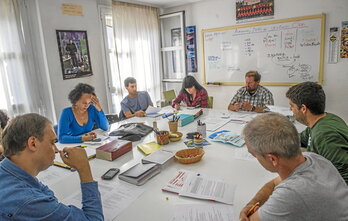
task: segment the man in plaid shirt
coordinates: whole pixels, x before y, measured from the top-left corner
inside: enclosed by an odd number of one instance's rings
[[[228,107],[228,110],[235,111],[243,110],[248,111],[263,112],[267,105],[274,105],[273,95],[268,89],[260,85],[259,84],[261,79],[261,75],[256,71],[250,71],[246,73],[245,78],[246,85],[238,90],[236,94],[232,99]]]

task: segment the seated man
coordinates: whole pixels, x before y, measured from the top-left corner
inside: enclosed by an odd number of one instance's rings
[[[250,71],[246,73],[245,78],[246,85],[238,90],[236,94],[232,99],[228,107],[228,110],[235,111],[243,110],[248,111],[263,112],[267,105],[274,105],[273,96],[271,92],[266,88],[260,85],[259,84],[261,79],[261,75],[256,71]]]
[[[121,115],[123,114],[126,118],[135,117],[133,116],[142,117],[146,116],[145,112],[148,107],[149,106],[153,106],[153,104],[149,95],[148,92],[144,91],[137,91],[137,86],[136,79],[132,77],[129,77],[125,79],[124,84],[128,92],[128,96],[124,98],[121,102]]]
[[[348,214],[348,189],[346,184],[334,166],[327,160],[323,157],[314,153],[302,153],[300,149],[299,135],[294,125],[284,116],[274,113],[267,113],[267,114],[256,117],[246,125],[243,132],[247,149],[259,162],[268,171],[277,173],[279,176],[264,185],[246,206],[240,211],[240,220],[249,220],[253,221],[257,220],[292,221],[304,221],[313,220],[317,221],[340,220],[347,220]],[[259,207],[253,208],[256,203],[259,203]]]
[[[305,82],[297,85],[293,86],[287,91],[286,96],[289,100],[290,108],[296,120],[308,127],[301,133],[301,143],[302,147],[306,147],[308,151],[314,152],[321,155],[327,159],[330,160],[340,173],[348,185],[348,126],[341,118],[331,113],[325,113],[325,93],[321,86],[313,82]]]
[[[88,220],[103,220],[102,205],[97,182],[93,181],[91,171],[85,150],[83,148],[75,147],[64,148],[63,151],[59,151],[64,163],[74,168],[78,171],[81,182],[82,198],[82,209],[72,206],[67,206],[58,202],[54,194],[49,188],[36,179],[37,174],[46,169],[52,165],[57,149],[55,145],[57,138],[55,134],[50,121],[46,118],[37,114],[26,114],[12,119],[3,132],[2,137],[5,158],[0,164],[0,199],[0,220]]]

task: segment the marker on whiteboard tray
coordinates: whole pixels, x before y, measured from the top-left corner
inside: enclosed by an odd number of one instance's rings
[[[221,85],[221,83],[219,82],[207,82],[207,85]]]

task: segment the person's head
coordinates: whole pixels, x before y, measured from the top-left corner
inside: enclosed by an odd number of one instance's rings
[[[197,81],[193,76],[189,75],[183,79],[182,87],[181,91],[187,94],[187,95],[191,95],[195,93],[197,91],[195,90],[200,90],[204,88],[197,82]]]
[[[301,154],[300,147],[300,142],[298,133],[294,125],[289,121],[287,117],[281,115],[276,113],[268,113],[256,117],[247,124],[244,129],[243,132],[244,139],[249,152],[254,156],[255,156],[262,166],[266,169],[272,172],[276,172],[275,167],[277,163],[275,158],[291,159]]]
[[[261,75],[256,71],[248,71],[245,75],[246,90],[252,93],[256,91],[259,85],[261,79]]]
[[[92,96],[96,96],[94,87],[91,87],[93,86],[86,84],[80,83],[69,93],[68,98],[73,106],[82,111],[87,111],[87,110],[91,103],[92,97]]]
[[[1,110],[0,111],[0,126],[3,130],[7,124],[9,120],[9,117],[7,115],[5,111]]]
[[[137,91],[137,83],[135,78],[133,77],[129,77],[124,80],[124,85],[130,95],[136,95]]]
[[[22,115],[11,120],[8,125],[4,130],[2,136],[2,142],[4,149],[4,155],[9,158],[16,156],[20,156],[24,152],[28,153],[31,158],[24,160],[31,161],[35,161],[40,171],[46,169],[51,165],[53,161],[57,150],[55,145],[56,139],[57,139],[52,127],[52,123],[46,118],[38,114],[32,113],[28,114]]]
[[[325,92],[319,84],[312,82],[304,82],[293,86],[287,91],[286,96],[289,100],[290,108],[296,120],[298,120],[300,123],[307,124],[306,113],[310,112],[311,114],[315,115],[319,115],[325,113],[325,98],[326,100]]]

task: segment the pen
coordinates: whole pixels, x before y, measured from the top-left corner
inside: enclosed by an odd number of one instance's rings
[[[246,216],[247,214],[247,217],[251,216],[255,211],[254,211],[256,207],[260,205],[260,203],[258,202],[256,203],[248,210]]]

